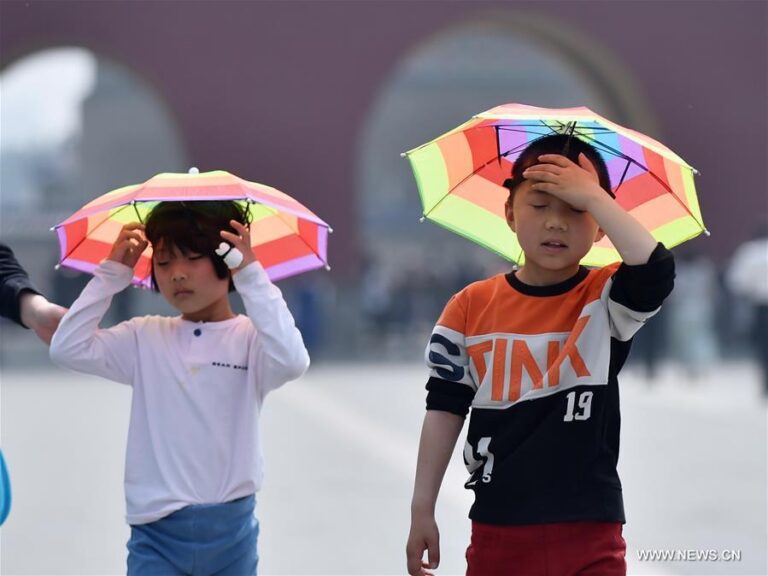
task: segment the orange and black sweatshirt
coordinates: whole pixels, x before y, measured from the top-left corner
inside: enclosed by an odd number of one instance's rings
[[[425,355],[430,371],[426,409],[447,411],[464,417],[472,408],[464,455],[470,477],[465,486],[476,493],[469,518],[482,523],[516,525],[584,521],[625,522],[621,484],[617,471],[619,451],[620,421],[618,375],[628,355],[633,336],[646,320],[655,314],[674,285],[674,261],[671,253],[659,243],[646,264],[631,266],[621,263],[598,269],[580,268],[577,274],[560,284],[536,288],[519,281],[513,273],[502,274],[469,285],[449,300],[432,333]]]

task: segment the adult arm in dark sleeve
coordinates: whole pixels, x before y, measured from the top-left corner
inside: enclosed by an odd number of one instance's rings
[[[39,294],[32,284],[27,273],[18,262],[11,249],[7,245],[0,243],[0,316],[8,318],[22,326],[20,298],[25,291],[34,294]]]
[[[65,313],[66,309],[50,302],[35,289],[26,272],[16,259],[12,251],[7,245],[0,243],[0,316],[7,317],[22,326],[32,329],[41,341],[49,345],[51,339],[58,326],[59,322]]]

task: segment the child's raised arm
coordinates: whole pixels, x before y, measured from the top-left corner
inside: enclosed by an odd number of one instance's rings
[[[250,247],[248,228],[233,219],[230,223],[238,234],[222,231],[220,235],[242,253],[243,259],[240,265],[233,270],[233,279],[236,289],[242,298],[248,315],[257,330],[257,334],[252,353],[260,370],[265,392],[277,387],[288,381],[298,378],[307,370],[310,360],[301,335],[279,289],[270,281],[261,264],[257,262]]]
[[[548,193],[571,205],[575,209],[588,211],[612,242],[626,264],[631,265],[645,264],[658,243],[653,237],[638,221],[628,213],[599,186],[596,171],[587,157],[582,152],[579,156],[579,166],[562,155],[548,154],[539,156],[540,164],[532,166],[522,173],[528,179],[534,181],[532,189]]]
[[[426,570],[432,570],[438,567],[440,559],[439,532],[434,515],[436,502],[440,487],[452,453],[464,421],[463,417],[453,413],[436,410],[428,410],[424,419],[420,441],[413,497],[411,507],[411,525],[406,549],[408,574],[412,576],[421,576],[432,574]],[[426,549],[429,562],[424,563],[422,557]]]
[[[130,385],[136,360],[136,342],[130,321],[105,330],[99,329],[99,325],[111,302],[113,295],[130,285],[133,274],[133,267],[147,245],[142,232],[143,227],[139,224],[129,224],[124,227],[115,243],[109,256],[94,273],[94,277],[88,284],[61,321],[51,341],[50,354],[53,361],[60,365],[79,371],[100,376]]]

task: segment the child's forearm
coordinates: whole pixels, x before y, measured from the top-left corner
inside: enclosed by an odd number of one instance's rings
[[[657,244],[656,239],[632,216],[606,195],[604,198],[596,198],[588,205],[588,210],[622,257],[623,262],[629,265],[638,265],[647,263],[650,256]]]
[[[413,497],[411,507],[412,515],[423,514],[433,514],[439,490],[453,450],[464,422],[464,418],[452,413],[434,410],[428,410],[424,419],[420,441]]]
[[[134,362],[129,338],[121,337],[122,331],[115,328],[108,330],[99,330],[99,325],[110,305],[112,296],[129,285],[132,275],[131,269],[116,262],[105,261],[62,319],[51,341],[50,354],[53,361],[60,365],[80,371],[120,381],[127,380],[124,376],[125,369],[120,370],[123,364],[130,364]],[[114,356],[121,356],[121,361],[112,361]]]
[[[260,342],[278,380],[286,381],[293,380],[301,376],[309,366],[309,357],[300,332],[296,327],[294,319],[279,289],[269,281],[266,273],[259,263],[255,262],[234,274],[234,283],[245,305],[246,312],[256,328]]]

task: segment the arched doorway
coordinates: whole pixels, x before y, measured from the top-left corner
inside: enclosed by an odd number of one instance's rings
[[[0,231],[3,241],[11,245],[38,288],[60,304],[69,305],[88,278],[72,271],[53,269],[58,253],[58,245],[49,228],[98,195],[120,186],[142,181],[159,172],[187,170],[185,145],[175,119],[159,93],[136,72],[102,55],[81,47],[53,47],[24,56],[5,66],[0,75],[2,134],[0,141]],[[133,305],[129,290],[115,300],[113,319],[122,319],[139,310],[143,312],[163,305],[150,298]],[[14,332],[14,338],[3,341],[3,355],[12,358],[24,357],[15,348],[20,347],[32,354],[44,354],[27,334]]]

